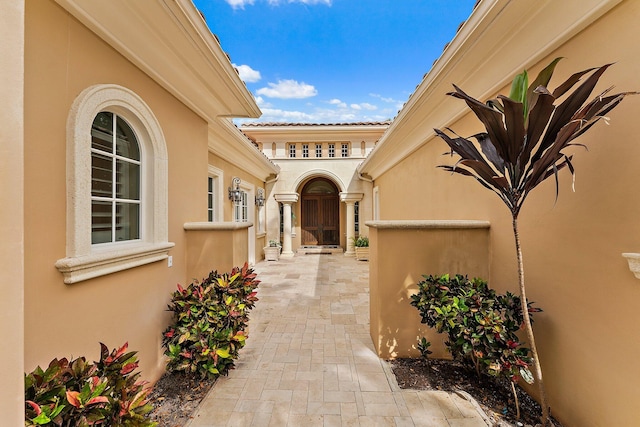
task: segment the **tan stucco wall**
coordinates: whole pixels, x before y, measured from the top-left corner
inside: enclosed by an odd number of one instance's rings
[[[423,337],[432,343],[433,358],[450,358],[444,345],[445,337],[420,322],[421,318],[417,310],[411,304],[411,296],[418,292],[417,283],[421,281],[424,274],[464,274],[470,277],[488,277],[490,256],[488,223],[469,223],[445,224],[422,221],[400,221],[387,223],[374,221],[370,223],[370,331],[378,356],[384,359],[419,357],[420,353],[416,347],[418,340]]]
[[[252,197],[249,197],[248,206],[253,224],[254,244],[254,252],[256,263],[264,258],[263,247],[266,246],[266,232],[260,233],[258,227],[258,209],[255,204],[255,195],[258,188],[265,189],[265,183],[261,181],[246,170],[238,165],[221,158],[210,152],[208,152],[208,164],[224,171],[223,182],[224,193],[219,201],[223,204],[223,221],[233,221],[234,209],[234,205],[228,198],[226,191],[231,185],[233,177],[237,177],[241,179],[242,183],[252,188],[254,192]],[[243,241],[239,241],[240,246],[234,244],[235,252],[229,255],[234,261],[242,260],[242,262],[234,266],[241,266],[247,259],[246,248],[241,247],[246,245],[249,234],[247,230]],[[265,223],[265,229],[268,222],[268,216]],[[238,234],[236,233],[234,238],[239,239]],[[269,195],[265,193],[265,198]]]
[[[206,214],[207,124],[52,1],[30,1],[26,3],[25,141],[25,370],[31,370],[38,364],[46,364],[54,357],[85,355],[89,358],[98,358],[100,340],[112,348],[128,341],[130,349],[139,351],[143,376],[148,379],[157,379],[164,369],[160,334],[169,318],[166,305],[176,284],[186,281],[186,255],[184,222],[203,220]],[[168,194],[169,206],[168,221],[169,241],[176,243],[169,255],[173,256],[173,265],[170,269],[166,260],[71,285],[65,285],[54,265],[57,260],[65,257],[66,217],[66,123],[71,103],[81,91],[93,84],[114,83],[132,90],[147,103],[160,124],[167,144],[169,164]]]
[[[635,140],[639,130],[640,98],[634,96],[610,113],[611,125],[600,123],[577,142],[587,144],[589,151],[577,149],[573,162],[577,172],[575,193],[571,193],[571,176],[566,170],[561,173],[559,200],[555,203],[553,178],[539,187],[527,200],[520,217],[528,296],[545,311],[537,316],[534,325],[552,411],[567,426],[631,426],[639,423],[635,405],[640,399],[636,379],[640,378],[640,366],[633,362],[640,349],[640,324],[634,303],[640,296],[640,283],[629,270],[621,252],[640,252],[640,200],[634,194],[634,184],[640,180],[640,169],[637,164],[640,148]],[[498,198],[470,178],[451,175],[435,168],[439,164],[453,164],[455,159],[440,155],[448,149],[443,142],[430,138],[418,151],[375,181],[380,193],[382,219],[487,219],[491,224],[490,243],[492,254],[489,282],[496,289],[517,291],[515,251],[509,213]],[[532,75],[558,55],[563,57],[550,86],[555,87],[573,72],[610,62],[617,62],[603,77],[595,93],[613,84],[621,91],[639,89],[640,57],[632,32],[640,17],[640,2],[625,1],[531,68]],[[467,116],[456,123],[445,123],[461,135],[470,135],[481,130],[476,119]],[[442,109],[462,101],[448,98],[442,102]],[[485,77],[480,69],[475,75],[474,86]],[[413,183],[421,183],[419,191]]]
[[[0,118],[0,204],[0,235],[2,239],[0,250],[0,322],[3,326],[3,343],[0,349],[0,416],[3,424],[12,426],[23,425],[24,419],[23,377],[24,363],[24,323],[23,319],[24,269],[23,253],[24,249],[24,195],[23,191],[24,157],[24,120],[23,115],[24,91],[24,2],[14,1],[0,4],[0,37],[3,41],[0,50],[2,59],[0,63],[0,98],[3,102]]]

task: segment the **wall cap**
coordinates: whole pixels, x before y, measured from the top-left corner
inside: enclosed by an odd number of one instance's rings
[[[365,225],[372,228],[381,229],[479,229],[490,228],[490,221],[472,220],[378,220],[376,221],[369,221],[365,222]]]
[[[640,279],[640,253],[622,253],[622,256],[627,259],[630,271],[633,272],[636,278]]]
[[[183,225],[184,230],[189,231],[204,231],[208,230],[215,231],[224,231],[246,229],[253,226],[253,222],[188,222]]]

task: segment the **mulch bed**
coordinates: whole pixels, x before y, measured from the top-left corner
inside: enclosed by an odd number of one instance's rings
[[[501,420],[516,425],[516,410],[513,395],[509,383],[505,380],[483,376],[479,378],[474,371],[455,361],[443,360],[405,359],[397,359],[390,362],[395,376],[400,387],[404,389],[431,390],[440,390],[451,392],[458,390],[463,390],[472,396],[495,423]],[[535,425],[539,423],[541,412],[539,404],[519,387],[515,386],[520,404],[521,417],[519,421],[526,425]],[[562,427],[556,420],[552,420],[555,426]]]
[[[189,421],[201,401],[206,395],[214,384],[216,379],[203,379],[197,376],[180,373],[165,373],[155,385],[149,395],[149,399],[154,408],[150,415],[150,419],[157,422],[159,427],[182,427]]]

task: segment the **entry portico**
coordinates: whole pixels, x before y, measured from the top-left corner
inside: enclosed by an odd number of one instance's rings
[[[282,241],[282,257],[290,257],[302,246],[341,247],[347,256],[354,256],[352,238],[367,234],[365,222],[373,219],[374,205],[372,182],[357,173],[357,167],[373,150],[378,140],[389,125],[389,121],[372,123],[322,124],[260,123],[243,125],[239,128],[258,148],[268,158],[280,168],[280,174],[267,185],[266,215],[269,219],[267,227],[267,239]]]

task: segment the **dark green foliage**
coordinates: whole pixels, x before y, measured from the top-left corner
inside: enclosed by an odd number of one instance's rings
[[[448,340],[445,344],[453,357],[472,366],[478,374],[487,374],[493,376],[503,376],[516,383],[522,376],[526,381],[531,382],[529,349],[522,346],[516,333],[521,327],[523,319],[519,297],[508,292],[502,296],[489,288],[486,282],[477,278],[470,280],[460,275],[450,278],[448,274],[440,276],[424,276],[424,280],[418,283],[419,292],[413,296],[411,304],[419,310],[423,323],[448,336]],[[541,310],[530,307],[529,312],[536,312]]]
[[[243,268],[234,268],[231,273],[219,274],[215,271],[200,283],[195,282],[184,288],[178,285],[178,290],[173,293],[172,300],[168,307],[174,314],[174,323],[166,329],[163,335],[163,345],[166,349],[165,354],[169,357],[168,370],[196,373],[204,377],[214,377],[227,374],[229,369],[233,368],[239,349],[245,345],[245,331],[248,321],[248,315],[257,300],[255,289],[259,283],[254,272],[245,264]]]
[[[431,346],[431,342],[427,341],[426,338],[422,337],[419,341],[417,345],[417,347],[422,357],[426,360],[427,360],[429,356],[433,352],[428,348]]]
[[[81,357],[71,361],[65,358],[52,360],[45,371],[38,366],[33,372],[25,375],[25,426],[84,426],[95,425],[106,426],[149,427],[157,425],[146,417],[152,408],[147,399],[148,390],[144,388],[145,383],[138,381],[139,373],[132,373],[138,366],[136,352],[126,352],[128,343],[110,353],[102,342],[100,362],[87,363],[85,358]]]
[[[366,236],[360,236],[358,237],[353,237],[352,240],[354,247],[369,247],[369,238]]]

